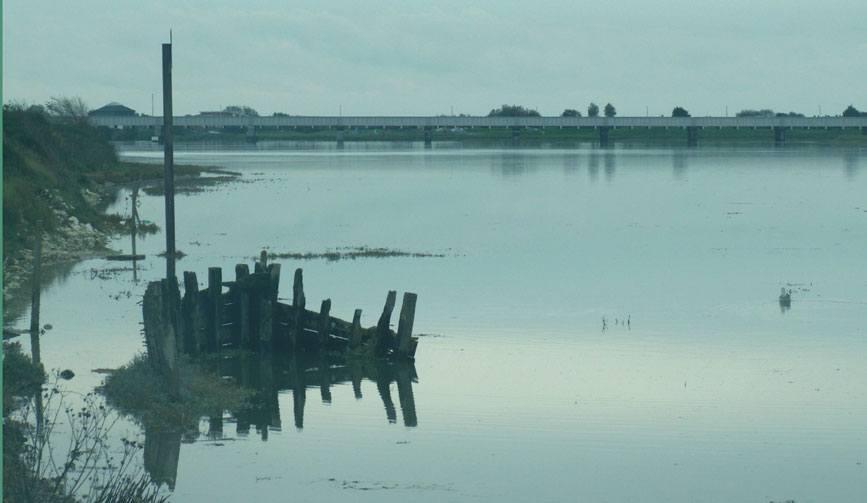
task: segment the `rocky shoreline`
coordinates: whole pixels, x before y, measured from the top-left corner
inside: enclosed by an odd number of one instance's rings
[[[93,257],[111,251],[106,246],[113,233],[96,227],[90,223],[83,223],[75,216],[70,214],[70,207],[60,196],[56,190],[48,194],[51,208],[60,222],[57,227],[44,234],[42,244],[42,267]],[[4,302],[15,295],[23,294],[20,290],[29,280],[32,273],[34,251],[30,249],[21,249],[6,258],[3,265],[3,296]],[[98,207],[105,204],[110,198],[108,190],[103,189],[97,192],[82,188],[82,195],[91,206]],[[107,221],[105,227],[109,226]]]

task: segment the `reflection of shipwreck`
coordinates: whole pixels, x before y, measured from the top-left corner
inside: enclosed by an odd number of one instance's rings
[[[220,359],[212,363],[219,375],[230,378],[238,384],[253,389],[256,393],[247,409],[232,412],[237,422],[237,432],[242,435],[247,434],[252,424],[263,439],[267,439],[269,429],[280,429],[282,424],[278,402],[278,392],[291,389],[293,396],[294,427],[301,429],[304,425],[304,412],[308,388],[318,388],[322,403],[332,403],[331,387],[351,382],[355,399],[362,399],[361,383],[365,379],[375,382],[389,422],[397,422],[397,409],[391,395],[391,384],[396,383],[399,404],[405,426],[411,427],[418,426],[412,384],[418,380],[413,362],[394,362],[383,360],[338,359],[330,360],[302,355],[287,357],[274,357],[247,353]],[[218,435],[222,430],[222,414],[211,418],[211,435]]]
[[[263,441],[268,439],[270,431],[280,431],[282,427],[279,393],[291,390],[294,425],[298,430],[304,427],[304,414],[308,390],[318,388],[321,402],[332,403],[332,387],[351,383],[355,399],[362,399],[362,382],[366,379],[375,383],[388,423],[397,423],[399,408],[404,426],[413,427],[418,425],[412,384],[419,381],[413,361],[393,361],[350,358],[327,359],[303,354],[288,356],[248,352],[241,352],[223,358],[207,361],[206,365],[222,377],[228,377],[238,384],[253,390],[254,394],[243,410],[230,410],[230,423],[234,421],[236,437],[247,437],[253,428]],[[145,425],[144,465],[154,482],[165,483],[173,490],[176,481],[181,443],[193,441],[201,435],[197,422],[183,433]],[[216,409],[208,419],[207,436],[216,441],[224,439],[224,412]],[[394,402],[392,390],[396,386],[398,403]]]
[[[390,291],[377,325],[367,328],[360,326],[361,310],[355,309],[353,321],[349,322],[330,316],[331,300],[323,300],[319,313],[306,309],[301,268],[295,270],[292,305],[278,302],[280,264],[267,264],[264,259],[256,263],[252,274],[245,264],[236,265],[236,280],[223,282],[221,268],[209,268],[208,287],[200,291],[195,273],[184,272],[184,296],[180,296],[177,280],[173,277],[149,284],[143,300],[144,329],[149,358],[168,377],[170,389],[177,389],[177,356],[181,352],[194,356],[226,348],[249,349],[266,352],[309,353],[324,355],[355,355],[383,359],[412,361],[419,339],[411,335],[417,294],[405,292],[396,333],[389,328],[397,292]]]

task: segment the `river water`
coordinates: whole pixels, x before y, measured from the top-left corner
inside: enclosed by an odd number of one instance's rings
[[[301,253],[367,246],[436,254],[441,256],[282,261],[281,297],[291,297],[292,271],[302,266],[309,307],[331,298],[331,315],[351,320],[354,308],[363,308],[363,326],[375,325],[388,289],[419,294],[413,333],[421,334],[413,379],[384,384],[333,379],[328,387],[310,383],[300,429],[294,391],[277,384],[270,418],[251,422],[225,413],[220,427],[208,418],[178,447],[173,501],[406,501],[539,501],[854,502],[867,500],[867,277],[863,261],[867,244],[867,150],[808,146],[678,146],[462,147],[458,144],[350,143],[342,150],[325,143],[261,143],[255,146],[178,146],[175,162],[219,166],[242,172],[240,181],[177,197],[177,247],[187,255],[176,267],[196,272],[201,282],[210,266],[223,266],[225,279],[237,263],[251,263],[260,250]],[[91,370],[121,366],[142,350],[140,300],[147,282],[165,274],[163,234],[138,240],[138,252],[148,254],[133,276],[127,265],[95,260],[79,263],[42,292],[42,319],[55,327],[42,338],[42,358],[48,367],[75,371],[68,387],[86,393],[104,377]],[[161,163],[162,152],[149,144],[122,145],[124,159]],[[142,195],[139,215],[163,225],[163,200]],[[781,287],[793,292],[789,309],[778,302]],[[121,198],[112,210],[129,214],[129,198]],[[130,239],[121,237],[112,246],[128,252]],[[117,427],[144,438],[130,421]]]

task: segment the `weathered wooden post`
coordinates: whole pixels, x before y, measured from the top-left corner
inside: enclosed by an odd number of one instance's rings
[[[318,329],[319,335],[320,353],[322,354],[326,353],[328,344],[330,325],[330,316],[331,300],[327,299],[322,301],[319,317],[319,324]]]
[[[149,283],[144,296],[142,304],[145,338],[149,362],[157,372],[165,378],[170,395],[176,399],[179,395],[179,377],[177,363],[177,346],[176,337],[173,325],[170,319],[172,307],[170,304],[173,297],[170,291],[170,282],[165,279]]]
[[[375,331],[375,356],[384,356],[389,349],[393,348],[394,342],[393,342],[389,328],[391,315],[396,301],[396,291],[389,291],[387,295],[387,300]]]
[[[350,342],[349,347],[351,348],[355,348],[359,346],[361,342],[361,327],[360,322],[362,311],[361,309],[356,309],[354,313],[352,325]]]
[[[237,295],[236,303],[238,304],[238,325],[237,333],[239,348],[246,349],[250,347],[250,300],[249,285],[247,281],[249,276],[249,267],[245,264],[237,264],[235,268],[236,280],[235,286]]]
[[[273,330],[274,325],[273,316],[274,307],[270,290],[270,276],[269,282],[264,285],[258,287],[256,298],[259,307],[258,312],[258,322],[259,348],[263,351],[270,351],[272,346]]]
[[[163,115],[165,198],[167,278],[175,277],[175,261],[176,257],[175,240],[174,188],[173,163],[173,148],[172,85],[172,43],[162,45],[163,95]]]
[[[295,322],[294,326],[290,331],[290,345],[292,350],[296,351],[303,331],[304,323],[305,306],[306,302],[303,289],[303,276],[302,269],[299,268],[295,270],[293,289],[293,309],[295,316]]]
[[[220,332],[222,325],[222,270],[218,267],[210,267],[208,279],[208,315],[207,326],[206,347],[208,351],[215,351],[219,349],[220,339]]]
[[[403,298],[403,302],[400,314],[397,335],[397,354],[398,358],[405,359],[409,357],[410,343],[414,318],[414,314],[417,297],[415,293],[406,292]]]
[[[31,316],[30,333],[32,362],[37,365],[41,365],[40,334],[40,306],[41,284],[41,254],[42,232],[42,221],[38,220],[36,226],[36,231],[34,247],[33,279],[31,305]]]
[[[194,356],[198,354],[200,350],[198,333],[200,324],[198,313],[198,306],[199,294],[197,278],[195,272],[184,271],[184,296],[182,300],[181,313],[181,346],[185,352]]]
[[[267,269],[270,274],[269,281],[269,294],[267,297],[270,304],[271,321],[269,349],[273,347],[274,340],[277,338],[280,331],[280,311],[278,308],[278,302],[279,286],[281,267],[279,263],[271,263]]]

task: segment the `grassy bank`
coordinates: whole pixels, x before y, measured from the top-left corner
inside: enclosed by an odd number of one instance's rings
[[[116,196],[118,186],[135,181],[161,180],[164,169],[159,165],[120,162],[114,147],[101,131],[84,121],[55,121],[38,112],[5,107],[3,113],[3,262],[23,249],[32,248],[36,221],[42,221],[44,229],[50,234],[73,220],[77,224],[88,224],[93,228],[106,233],[114,232],[121,222],[119,217],[105,216],[103,212]],[[216,170],[191,166],[176,166],[176,176],[180,179],[196,178],[203,172]]]

